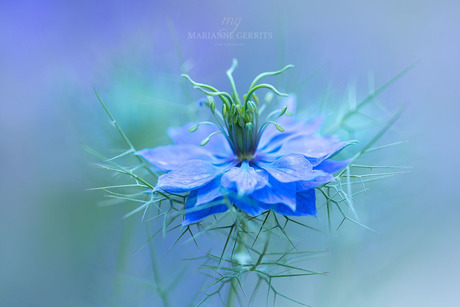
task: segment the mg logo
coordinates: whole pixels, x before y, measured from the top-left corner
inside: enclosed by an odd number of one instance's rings
[[[224,17],[221,24],[223,27],[221,30],[221,32],[227,32],[234,33],[238,28],[241,22],[242,17]]]

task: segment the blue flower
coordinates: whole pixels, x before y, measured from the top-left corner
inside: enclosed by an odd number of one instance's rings
[[[142,150],[136,153],[160,170],[166,172],[159,177],[155,189],[171,193],[189,193],[185,205],[186,213],[182,225],[187,225],[198,222],[210,215],[227,211],[233,205],[248,214],[256,216],[270,209],[282,215],[295,216],[316,215],[316,203],[315,188],[335,179],[333,174],[346,166],[349,161],[337,161],[329,159],[350,143],[342,142],[335,136],[319,136],[318,131],[322,121],[322,116],[309,121],[296,120],[293,116],[285,116],[295,114],[296,104],[295,96],[290,96],[282,102],[283,107],[268,114],[262,123],[261,118],[269,102],[262,104],[254,93],[257,89],[266,88],[281,96],[288,96],[279,92],[270,84],[257,84],[265,76],[278,74],[291,67],[289,66],[277,72],[261,74],[256,78],[242,101],[238,97],[231,74],[237,65],[235,60],[232,67],[227,73],[230,79],[233,91],[232,95],[220,91],[208,85],[197,83],[185,76],[195,87],[208,95],[207,105],[216,119],[215,123],[203,122],[195,125],[190,123],[182,127],[168,129],[168,135],[175,144]],[[217,95],[222,101],[222,112],[217,111],[214,99]]]

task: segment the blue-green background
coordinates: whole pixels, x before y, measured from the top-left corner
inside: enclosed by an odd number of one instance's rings
[[[0,1],[0,306],[159,306],[158,296],[131,279],[153,280],[147,249],[134,253],[145,241],[145,229],[138,216],[123,221],[126,206],[99,207],[104,193],[84,191],[88,188],[118,182],[92,164],[98,161],[81,148],[84,143],[107,155],[119,154],[124,146],[97,101],[92,88],[97,89],[136,146],[142,148],[166,143],[165,130],[167,126],[180,124],[195,114],[193,105],[200,95],[185,90],[179,74],[187,70],[194,78],[228,89],[224,73],[235,56],[241,63],[236,73],[237,83],[244,87],[258,72],[276,69],[290,63],[297,65],[282,82],[298,82],[321,67],[316,79],[298,93],[299,104],[311,109],[327,93],[339,105],[345,101],[347,86],[356,85],[358,99],[367,96],[369,72],[373,74],[377,87],[414,62],[416,67],[383,94],[379,100],[391,112],[405,105],[405,113],[381,143],[408,141],[400,146],[367,157],[371,163],[412,166],[411,172],[374,184],[366,195],[359,198],[359,211],[364,222],[379,233],[373,233],[349,223],[332,237],[303,231],[299,234],[310,248],[330,248],[329,253],[312,264],[313,268],[330,272],[328,276],[287,280],[279,285],[292,296],[313,306],[455,306],[459,302],[460,268],[458,173],[460,37],[459,1],[261,1],[248,4],[242,1]],[[216,45],[216,40],[188,39],[188,32],[218,32],[224,17],[242,17],[237,31],[273,33],[271,39],[238,41],[236,45]],[[184,257],[180,247],[167,253],[172,238],[160,239],[156,242],[161,270],[167,280],[177,273]],[[199,278],[192,267],[175,292],[179,302],[185,302],[196,291]],[[325,216],[320,216],[319,224],[326,224]]]

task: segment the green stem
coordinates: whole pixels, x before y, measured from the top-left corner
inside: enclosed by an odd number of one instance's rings
[[[229,294],[227,302],[227,307],[231,307],[235,306],[236,299],[235,290],[237,286],[237,283],[236,278],[233,278],[231,282],[230,288],[229,290]]]
[[[154,245],[151,231],[147,223],[146,224],[147,234],[149,238],[151,238],[149,241],[149,246],[151,255],[153,274],[154,272],[154,277],[157,289],[156,289],[165,307],[169,307],[171,306],[168,298],[167,293],[165,290],[162,286],[160,278],[158,266],[157,265],[155,248]]]
[[[241,227],[241,228],[237,233],[237,239],[236,237],[237,243],[236,250],[232,260],[233,260],[233,268],[237,267],[241,264],[238,259],[239,255],[244,252],[245,246],[244,242],[246,231],[246,226],[244,220],[236,221],[240,223]],[[227,307],[231,307],[235,306],[236,298],[236,290],[238,286],[238,282],[236,277],[232,277],[228,297],[227,303]]]

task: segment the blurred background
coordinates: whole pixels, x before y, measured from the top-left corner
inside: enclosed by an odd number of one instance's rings
[[[367,160],[376,165],[408,165],[412,171],[375,184],[357,202],[361,220],[378,233],[348,223],[334,235],[303,232],[305,244],[312,248],[329,248],[329,252],[311,263],[311,269],[328,271],[330,275],[286,280],[278,285],[295,298],[313,306],[456,306],[460,300],[458,289],[460,282],[459,203],[455,191],[458,180],[458,132],[460,49],[460,2],[453,0],[429,1],[267,1],[249,4],[243,1],[22,1],[2,0],[0,4],[0,185],[1,199],[0,228],[0,306],[161,306],[158,297],[144,281],[154,281],[148,248],[139,249],[146,241],[145,226],[139,215],[123,220],[131,205],[104,206],[104,193],[85,189],[117,183],[116,177],[95,167],[97,160],[82,148],[87,145],[108,156],[120,153],[125,147],[97,100],[93,88],[97,90],[137,149],[167,144],[166,127],[200,117],[199,96],[179,76],[187,72],[195,79],[228,90],[225,72],[234,57],[240,61],[235,77],[241,93],[257,73],[278,69],[288,64],[297,66],[278,80],[280,88],[296,92],[300,106],[310,114],[317,114],[319,102],[325,100],[337,108],[354,97],[359,101],[373,88],[379,87],[410,65],[416,63],[413,69],[379,96],[379,102],[390,114],[404,106],[405,113],[378,145],[407,141],[400,145],[368,156]],[[197,253],[193,246],[166,251],[177,236],[157,239],[155,243],[160,272],[167,282],[178,284],[175,307],[185,305],[196,291],[197,274],[192,266],[181,281],[173,281],[188,252]],[[235,39],[213,39],[210,35],[220,31],[234,32]],[[328,220],[320,214],[317,224],[326,226]],[[313,78],[303,86],[303,80],[313,74]],[[291,306],[285,301],[279,300],[279,306]]]

